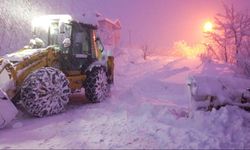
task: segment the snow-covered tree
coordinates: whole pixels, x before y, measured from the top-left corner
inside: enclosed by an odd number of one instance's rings
[[[208,42],[206,43],[207,51],[206,50],[207,54],[210,58],[213,58],[221,60],[229,63],[233,63],[235,64],[245,72],[245,73],[250,74],[250,61],[247,60],[250,56],[250,18],[248,14],[244,12],[240,12],[235,10],[233,6],[230,7],[226,5],[224,5],[225,13],[223,14],[218,14],[215,18],[215,26],[213,31],[211,32],[207,32],[206,35]]]
[[[245,12],[236,11],[233,5],[230,7],[226,5],[224,5],[224,10],[225,10],[224,14],[217,14],[214,20],[215,26],[212,32],[208,32],[206,33],[207,41],[206,45],[207,49],[207,53],[208,57],[218,59],[229,63],[233,63],[236,64],[246,72],[246,71],[250,73],[250,62],[247,61],[250,55],[250,19],[249,15]]]

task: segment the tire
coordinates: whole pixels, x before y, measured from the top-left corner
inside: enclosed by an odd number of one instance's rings
[[[92,102],[100,102],[106,98],[110,90],[110,88],[107,81],[107,75],[104,67],[94,67],[92,70],[87,72],[87,77],[85,83],[85,94],[88,99]]]
[[[32,73],[28,76],[27,76],[22,85],[20,94],[21,102],[21,103],[27,112],[32,115],[38,117],[42,117],[51,115],[59,113],[63,111],[69,100],[70,89],[69,88],[69,82],[64,74],[60,70],[50,67],[44,67]]]

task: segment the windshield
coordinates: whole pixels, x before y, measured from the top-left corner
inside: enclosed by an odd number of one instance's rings
[[[82,29],[82,31],[76,32],[75,33],[73,36],[73,54],[85,54],[87,55],[90,50],[89,50],[91,42],[90,44],[90,41],[89,36],[87,30]]]

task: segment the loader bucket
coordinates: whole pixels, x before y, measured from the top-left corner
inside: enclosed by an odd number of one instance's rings
[[[0,91],[0,128],[3,128],[4,127],[14,119],[18,112],[18,111],[7,95],[1,88]]]

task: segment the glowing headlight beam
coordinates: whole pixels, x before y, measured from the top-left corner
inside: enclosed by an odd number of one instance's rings
[[[44,30],[48,30],[49,27],[51,23],[51,20],[43,16],[41,17],[39,17],[32,20],[32,26],[35,27],[40,27],[44,29]]]

